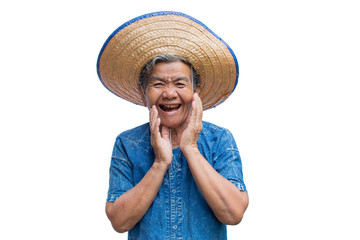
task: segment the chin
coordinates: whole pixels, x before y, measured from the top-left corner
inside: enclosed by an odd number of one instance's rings
[[[171,121],[161,120],[161,123],[162,125],[172,129],[175,129],[181,126],[184,122],[185,121]]]

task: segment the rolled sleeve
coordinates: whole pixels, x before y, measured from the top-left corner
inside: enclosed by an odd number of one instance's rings
[[[217,150],[214,154],[215,155],[213,164],[214,168],[217,172],[236,186],[239,190],[247,192],[246,186],[244,182],[243,177],[242,164],[239,152],[234,139],[231,133],[226,129],[220,138]]]
[[[109,187],[107,199],[107,202],[114,201],[124,193],[129,190],[134,186],[133,177],[133,166],[131,162],[128,158],[124,147],[121,141],[120,137],[118,137],[115,143],[112,155],[110,168],[109,175]]]

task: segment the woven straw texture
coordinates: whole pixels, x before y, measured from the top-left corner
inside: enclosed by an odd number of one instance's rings
[[[158,15],[142,18],[129,24],[110,37],[104,46],[98,60],[98,74],[105,87],[115,94],[124,99],[137,104],[145,106],[138,86],[139,76],[144,65],[156,56],[162,53],[170,53],[187,59],[193,66],[200,76],[201,82],[199,95],[203,104],[203,109],[208,109],[216,106],[225,100],[231,94],[235,87],[237,82],[237,63],[233,56],[226,45],[201,24],[183,15],[169,14],[164,15]]]

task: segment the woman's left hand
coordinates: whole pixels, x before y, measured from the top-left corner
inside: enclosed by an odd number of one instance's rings
[[[202,129],[202,116],[203,112],[202,103],[200,98],[196,92],[193,97],[192,107],[186,121],[186,126],[181,136],[180,143],[180,148],[183,150],[190,148],[196,148],[197,150],[197,141],[199,136]]]

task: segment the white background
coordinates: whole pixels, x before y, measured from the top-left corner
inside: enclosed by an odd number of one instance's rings
[[[228,228],[229,239],[285,239],[360,239],[359,225],[360,203],[359,188],[360,132],[359,95],[360,67],[360,9],[356,1],[307,0],[299,1],[187,1],[35,1],[8,1],[0,6],[1,41],[0,48],[0,112],[0,182],[1,186],[0,213],[0,239],[126,239],[126,235],[114,232],[104,212],[108,181],[108,171],[111,153],[115,138],[120,132],[146,122],[148,117],[147,110],[118,98],[103,87],[97,76],[96,69],[97,56],[107,37],[123,23],[137,16],[154,11],[169,10],[184,12],[204,23],[231,46],[238,58],[240,70],[239,83],[235,91],[225,103],[204,113],[204,119],[230,129],[236,139],[242,157],[244,174],[250,197],[250,204],[242,223]]]

